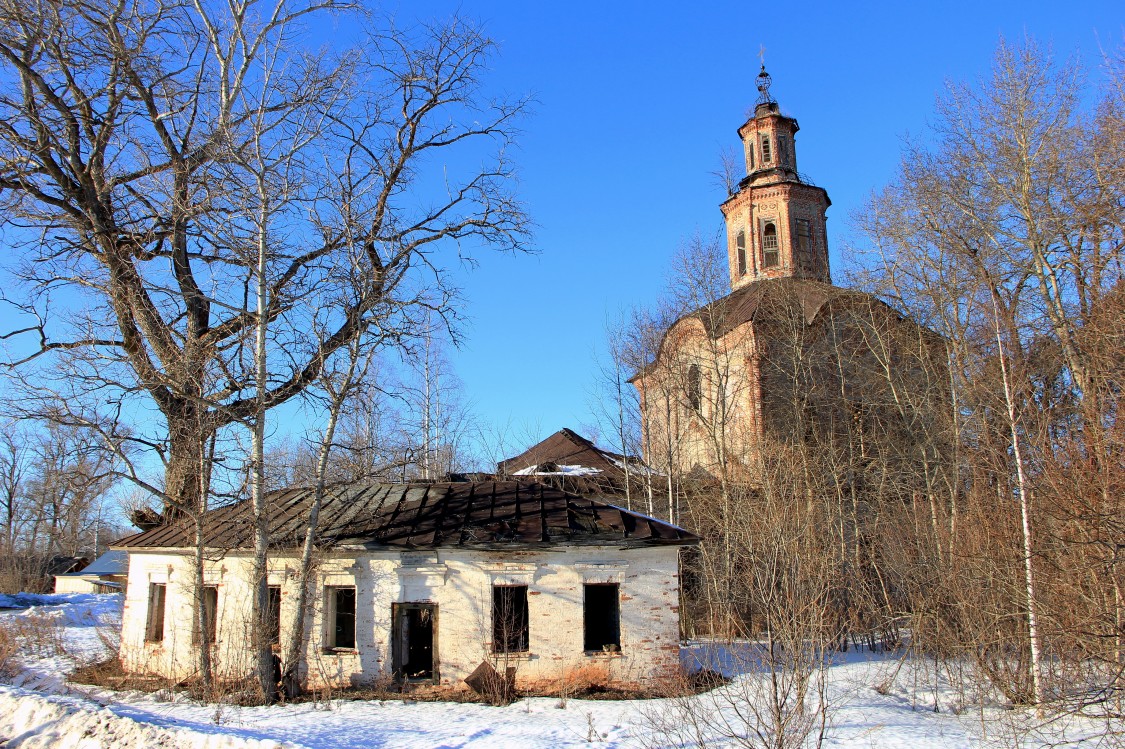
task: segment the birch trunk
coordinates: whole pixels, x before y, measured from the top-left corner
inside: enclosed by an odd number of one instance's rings
[[[1031,674],[1034,704],[1042,712],[1043,696],[1041,642],[1038,620],[1038,603],[1032,559],[1033,549],[1031,526],[1031,498],[1024,466],[1022,447],[1008,365],[1000,329],[998,309],[994,298],[994,315],[996,335],[1008,421],[1010,429],[1012,451],[1016,469],[1021,518],[1025,595],[1031,664]]]
[[[305,632],[305,620],[311,596],[312,575],[314,566],[319,517],[326,491],[328,463],[341,409],[350,392],[355,379],[359,358],[353,346],[351,359],[341,387],[332,395],[324,432],[318,451],[313,498],[307,519],[297,579],[297,591],[289,626],[282,629],[285,637],[282,659],[283,669],[281,683],[287,697],[292,698],[300,694],[302,654],[306,643]]]
[[[268,596],[268,567],[269,519],[265,496],[264,447],[266,416],[267,374],[268,290],[266,280],[268,257],[268,242],[267,229],[270,209],[264,180],[259,175],[258,190],[260,198],[256,270],[256,308],[257,316],[255,348],[255,395],[257,402],[252,422],[251,499],[254,526],[252,579],[253,591],[251,612],[252,636],[256,674],[263,701],[268,705],[277,701],[278,687],[274,674],[274,657],[269,635],[270,631]]]

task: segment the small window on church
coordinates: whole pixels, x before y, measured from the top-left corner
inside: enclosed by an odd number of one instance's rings
[[[786,136],[780,133],[777,137],[777,143],[778,159],[781,164],[788,164],[789,160],[788,153],[788,140]]]
[[[802,219],[798,218],[796,221],[796,230],[799,249],[804,252],[811,250],[812,246],[812,242],[811,225],[809,219]]]
[[[693,364],[688,367],[686,374],[686,389],[688,404],[692,411],[700,412],[702,404],[702,389],[701,372],[698,365]]]
[[[748,171],[753,171],[755,164],[754,149],[752,145],[747,149],[748,164],[747,162]]]
[[[775,224],[771,222],[764,225],[762,235],[763,259],[762,265],[766,268],[775,267],[779,265],[779,249],[777,231]]]
[[[747,271],[746,254],[746,240],[745,231],[741,230],[737,233],[736,242],[737,264],[739,277],[745,275]]]
[[[761,135],[762,161],[763,163],[772,162],[772,153],[769,135]]]
[[[795,222],[795,227],[797,251],[796,253],[797,261],[802,270],[809,271],[813,271],[812,243],[811,222],[807,219],[802,219],[798,218]]]

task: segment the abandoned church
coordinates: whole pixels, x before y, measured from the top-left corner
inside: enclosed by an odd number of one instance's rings
[[[911,420],[928,410],[910,394],[942,391],[919,386],[941,349],[936,337],[868,295],[831,285],[826,224],[828,194],[797,171],[796,120],[780,112],[763,67],[758,104],[740,129],[747,175],[723,204],[731,293],[675,321],[649,364],[632,379],[640,395],[645,464],[605,451],[566,429],[498,467],[505,480],[337,487],[325,499],[317,538],[322,546],[303,623],[303,681],[308,684],[359,685],[392,678],[458,687],[484,663],[527,687],[579,670],[597,671],[606,682],[643,686],[679,668],[681,550],[700,539],[675,525],[621,508],[608,488],[653,469],[669,476],[700,472],[752,483],[754,458],[764,440],[820,440],[828,457],[838,431],[902,430],[907,447]],[[193,552],[195,527],[186,517],[121,541],[130,558],[120,658],[127,670],[180,678],[193,674],[201,645],[213,648],[220,671],[234,678],[251,671],[251,510],[246,502],[209,511],[202,522],[207,549],[199,597]],[[293,489],[271,494],[269,585],[270,640],[279,644],[291,638],[303,528],[313,491]]]
[[[725,240],[731,292],[681,317],[666,330],[651,362],[631,379],[639,394],[645,462],[672,475],[724,475],[733,480],[755,482],[753,465],[763,444],[814,441],[827,451],[838,450],[848,433],[876,430],[901,433],[903,446],[918,447],[910,425],[940,407],[944,386],[944,349],[942,339],[869,294],[832,285],[825,213],[830,204],[827,192],[797,170],[797,120],[784,114],[769,92],[770,78],[763,67],[758,79],[760,96],[751,116],[737,131],[742,142],[746,174],[721,207],[725,223]]]

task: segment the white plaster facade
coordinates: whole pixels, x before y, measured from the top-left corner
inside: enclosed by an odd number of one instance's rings
[[[392,676],[393,645],[392,604],[417,603],[433,604],[435,627],[433,638],[434,681],[455,688],[485,659],[500,669],[514,665],[521,688],[580,676],[624,685],[651,683],[679,667],[679,547],[670,544],[637,547],[561,546],[532,551],[482,551],[438,548],[421,551],[337,549],[320,561],[311,610],[308,614],[307,679],[310,688],[325,683],[342,686],[379,682]],[[184,679],[196,672],[197,646],[192,643],[193,597],[192,557],[184,550],[131,549],[120,657],[126,670]],[[234,679],[250,673],[250,557],[245,553],[229,552],[206,563],[205,584],[217,588],[216,665],[219,675]],[[528,651],[509,655],[492,652],[492,586],[527,586]],[[620,650],[584,651],[584,585],[614,583],[618,585]],[[326,614],[331,586],[356,587],[355,649],[330,649]],[[282,642],[296,596],[297,557],[280,555],[272,558],[268,582],[281,588]],[[145,641],[153,584],[165,585],[164,624],[160,642]]]
[[[77,575],[56,575],[54,578],[54,592],[59,594],[72,593],[93,593],[106,592],[98,586],[98,578],[88,578]]]

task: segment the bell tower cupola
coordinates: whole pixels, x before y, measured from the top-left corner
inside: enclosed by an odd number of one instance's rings
[[[795,119],[783,114],[770,92],[772,80],[763,63],[757,78],[758,99],[751,116],[737,131],[743,145],[746,173],[734,193],[721,206],[726,223],[731,286],[736,289],[757,280],[780,278],[801,278],[831,283],[827,250],[826,211],[831,203],[825,190],[810,183],[797,171],[796,135],[800,127]]]

